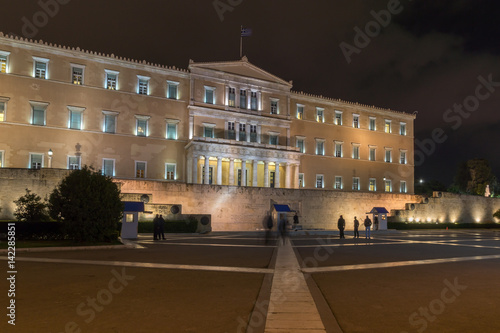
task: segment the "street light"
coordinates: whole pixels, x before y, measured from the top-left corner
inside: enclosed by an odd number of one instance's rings
[[[53,151],[50,149],[49,148],[48,155],[48,168],[52,168],[52,159]]]

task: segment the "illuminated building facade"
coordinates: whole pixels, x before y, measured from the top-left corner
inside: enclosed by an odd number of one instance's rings
[[[257,187],[320,189],[344,191],[413,193],[413,124],[415,115],[292,91],[292,84],[253,65],[245,57],[237,61],[206,63],[189,62],[188,69],[180,69],[36,41],[8,37],[0,35],[0,167],[17,168],[46,168],[75,169],[89,164],[110,176],[123,179],[160,180],[170,182]]]

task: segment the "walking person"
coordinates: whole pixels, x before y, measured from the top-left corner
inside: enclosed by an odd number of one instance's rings
[[[372,222],[368,216],[367,215],[365,221],[364,219],[365,233],[365,238],[367,239],[371,239],[371,228]]]
[[[154,236],[154,240],[158,240],[159,238],[159,222],[160,224],[159,218],[159,214],[156,214],[155,218],[153,220],[153,226]]]
[[[378,230],[379,226],[378,216],[375,216],[374,219],[374,230]]]
[[[354,238],[359,238],[359,223],[360,225],[359,220],[358,222],[356,215],[354,218]]]
[[[339,232],[340,230],[339,237],[340,239],[345,238],[344,233],[345,225],[345,221],[342,215],[340,215],[340,217],[338,221],[338,226]]]
[[[266,231],[265,236],[265,245],[267,245],[270,243],[272,236],[273,220],[272,215],[269,214],[267,218],[266,224],[265,227]]]
[[[160,215],[159,220],[159,225],[158,238],[159,240],[161,235],[161,239],[165,240],[166,239],[164,233],[164,229],[165,221],[162,216],[163,215]]]
[[[278,229],[282,240],[282,244],[285,245],[286,231],[287,226],[286,221],[284,217],[281,217],[281,218],[278,225]]]

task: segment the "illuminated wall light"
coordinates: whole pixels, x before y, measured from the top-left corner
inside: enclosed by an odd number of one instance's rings
[[[427,222],[431,222],[432,220],[432,219],[428,217],[427,220]]]
[[[420,218],[416,218],[416,222],[419,223],[420,222]]]
[[[413,222],[414,220],[413,216],[412,218],[411,216],[409,219],[409,222]]]

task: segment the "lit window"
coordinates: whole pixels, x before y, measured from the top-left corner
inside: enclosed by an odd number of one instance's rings
[[[236,103],[236,92],[235,94],[236,89],[234,88],[229,88],[228,101],[228,106],[233,107],[235,107]]]
[[[208,104],[215,104],[215,87],[205,87],[205,100],[204,102]]]
[[[146,162],[141,161],[137,161],[135,162],[136,172],[136,178],[146,178]]]
[[[5,121],[6,117],[6,108],[7,102],[5,102],[9,99],[4,99],[0,97],[0,122],[1,122]]]
[[[250,142],[258,142],[257,137],[257,125],[250,125]]]
[[[278,114],[279,110],[278,112],[278,100],[272,99],[270,102],[271,114]]]
[[[401,181],[400,184],[400,192],[402,193],[406,193],[407,191],[406,181]]]
[[[7,73],[8,69],[8,59],[10,52],[0,51],[0,73]]]
[[[370,117],[369,120],[369,130],[374,131],[376,130],[376,118],[374,117]]]
[[[241,91],[240,89],[240,108],[242,109],[246,109],[247,107],[247,91],[242,89]]]
[[[303,173],[299,173],[299,188],[303,188],[305,186],[304,179],[304,175]]]
[[[316,139],[316,154],[319,155],[324,155],[325,151],[324,148],[324,144],[325,140],[323,139]]]
[[[81,130],[82,128],[82,119],[83,111],[86,109],[84,108],[68,106],[69,114],[69,122],[68,126],[70,129]]]
[[[109,70],[105,70],[106,74],[105,88],[111,90],[118,90],[118,78],[119,72]]]
[[[385,123],[385,133],[391,133],[391,120],[387,120],[386,118]]]
[[[406,123],[401,122],[400,125],[400,135],[405,135],[403,136],[407,135],[406,124]]]
[[[165,179],[168,180],[175,180],[176,178],[176,164],[170,163],[166,163],[165,166]]]
[[[251,96],[250,103],[251,110],[256,111],[258,108],[258,99],[257,92],[251,92]]]
[[[390,180],[386,180],[384,181],[385,187],[384,185],[385,189],[385,192],[392,192],[392,181]]]
[[[355,159],[360,159],[360,148],[358,144],[353,144],[352,149],[352,158]]]
[[[324,188],[324,176],[322,175],[316,175],[316,188]]]
[[[178,90],[179,82],[169,81],[167,81],[167,98],[172,99],[178,99]]]
[[[167,118],[166,139],[173,140],[177,140],[178,136],[177,129],[179,121],[180,120],[168,119]]]
[[[138,75],[138,88],[137,93],[143,95],[149,95],[149,82],[150,78],[149,77],[141,76]]]
[[[360,189],[360,181],[359,177],[353,177],[352,190],[357,191],[361,190]]]
[[[323,123],[324,121],[324,109],[320,108],[316,108],[316,121],[319,122]]]
[[[340,125],[338,126],[342,125],[342,112],[340,111],[335,111],[335,125]]]
[[[32,75],[36,78],[47,79],[47,76],[49,59],[40,58],[36,57],[33,57],[34,61],[34,75]]]
[[[102,168],[102,174],[109,177],[114,177],[115,173],[115,160],[113,159],[103,159]]]
[[[79,65],[72,65],[72,83],[76,85],[83,85],[84,81],[84,68],[86,67]]]
[[[305,153],[305,138],[301,137],[297,137],[296,142],[296,147],[300,149],[298,150],[302,153]]]
[[[372,192],[376,191],[376,180],[375,178],[371,178],[369,181],[369,191],[373,191]]]
[[[335,142],[335,157],[343,157],[343,143],[341,142]]]
[[[31,102],[30,101],[31,107],[31,111],[32,116],[31,119],[31,123],[32,125],[45,126],[46,124],[46,111],[48,104],[49,103]]]
[[[151,117],[145,116],[136,116],[136,135],[138,136],[147,137],[148,135],[148,126],[149,118]]]
[[[297,105],[297,116],[296,114],[297,119],[301,119],[300,120],[304,119],[304,106],[302,105]]]
[[[341,190],[343,187],[342,177],[340,176],[336,176],[335,178],[334,189],[339,190]]]
[[[369,160],[371,161],[375,161],[376,159],[376,148],[370,147],[369,150]]]
[[[353,117],[353,128],[358,128],[360,127],[359,120],[359,115],[354,114]]]
[[[386,149],[385,152],[385,162],[390,163],[392,162],[392,149]]]
[[[44,155],[43,154],[35,153],[30,153],[30,161],[29,168],[32,169],[41,169],[43,166],[44,159]]]
[[[400,164],[407,164],[407,155],[406,151],[401,151],[400,154]]]
[[[116,125],[118,112],[103,111],[104,117],[104,121],[103,132],[108,133],[115,133],[116,131]]]
[[[71,170],[79,170],[81,167],[81,163],[80,156],[68,156],[68,169]]]

